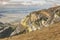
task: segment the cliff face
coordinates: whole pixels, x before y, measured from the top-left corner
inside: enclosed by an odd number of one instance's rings
[[[56,23],[60,21],[60,6],[56,6],[58,7],[53,7],[48,9],[44,9],[32,12],[23,19],[22,19],[21,23],[23,26],[23,27],[27,28],[27,29],[29,32],[32,31],[39,29],[41,29],[43,27],[47,27],[52,24]]]

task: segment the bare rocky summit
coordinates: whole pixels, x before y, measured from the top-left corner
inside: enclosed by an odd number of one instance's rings
[[[44,9],[32,12],[24,18],[22,19],[21,24],[21,26],[22,24],[24,28],[25,27],[29,33],[30,32],[38,29],[41,29],[43,27],[47,27],[52,24],[54,24],[60,22],[60,6],[56,6],[58,7],[47,8],[49,9]]]

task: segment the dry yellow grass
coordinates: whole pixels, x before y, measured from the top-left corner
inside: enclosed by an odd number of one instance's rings
[[[56,23],[58,24],[55,24],[45,28],[43,28],[40,30],[39,30],[32,32],[20,35],[17,35],[15,36],[2,39],[0,39],[1,40],[60,40],[60,23]]]

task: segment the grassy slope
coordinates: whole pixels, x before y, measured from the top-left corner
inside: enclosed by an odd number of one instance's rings
[[[58,24],[51,25],[50,27],[44,28],[43,29],[32,32],[25,34],[15,36],[7,38],[1,39],[0,40],[60,40],[60,23],[56,23]]]

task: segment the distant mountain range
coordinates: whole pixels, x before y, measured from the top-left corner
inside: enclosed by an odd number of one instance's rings
[[[5,17],[5,16],[6,15],[0,14],[0,18]]]

